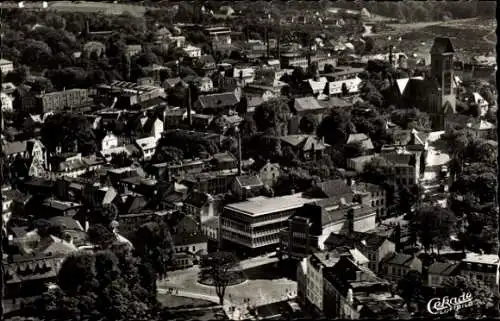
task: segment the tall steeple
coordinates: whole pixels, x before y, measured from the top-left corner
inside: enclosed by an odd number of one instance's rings
[[[431,116],[434,128],[440,130],[444,128],[444,117],[446,113],[450,112],[454,113],[456,109],[456,96],[454,84],[454,77],[453,60],[455,52],[450,38],[436,37],[430,51],[431,59],[431,78],[438,83],[438,105],[434,106],[429,112]]]

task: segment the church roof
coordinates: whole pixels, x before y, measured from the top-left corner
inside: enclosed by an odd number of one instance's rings
[[[455,52],[452,44],[450,38],[442,37],[436,37],[433,44],[431,48],[431,54],[433,54],[454,53]]]

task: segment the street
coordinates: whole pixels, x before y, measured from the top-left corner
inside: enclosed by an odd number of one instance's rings
[[[262,278],[254,276],[242,283],[233,286],[229,286],[226,290],[225,302],[223,307],[229,317],[233,317],[233,319],[248,318],[248,312],[249,308],[284,300],[288,298],[292,298],[296,296],[297,286],[296,282],[277,275],[276,278],[270,278],[268,274],[264,270]],[[200,284],[198,281],[199,267],[194,267],[189,269],[174,271],[170,272],[166,280],[158,281],[158,291],[161,293],[166,293],[171,289],[175,295],[207,300],[218,304],[219,300],[213,287]],[[253,269],[259,266],[271,266],[279,260],[271,255],[266,255],[242,261],[240,264],[243,270]],[[236,312],[230,311],[233,306]]]

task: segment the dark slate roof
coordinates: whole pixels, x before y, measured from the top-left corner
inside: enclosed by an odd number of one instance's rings
[[[202,108],[215,108],[232,107],[238,104],[238,100],[232,91],[226,93],[222,93],[200,96],[199,97],[199,101]]]
[[[431,54],[454,53],[455,52],[451,41],[450,38],[442,37],[436,37],[433,44],[431,48]]]
[[[399,154],[395,152],[394,153],[386,154],[383,157],[390,162],[394,164],[401,165],[414,166],[416,161],[416,155],[412,154]]]
[[[307,191],[307,194],[311,193],[313,189],[321,191],[327,198],[342,197],[348,195],[352,195],[352,190],[343,180],[339,179],[329,180],[318,183],[309,190],[311,191]]]
[[[70,217],[62,216],[57,216],[50,218],[49,221],[54,224],[59,226],[64,229],[73,230],[83,231],[82,226],[74,219]]]
[[[419,259],[415,256],[413,256],[409,254],[401,253],[392,253],[394,254],[390,254],[385,258],[383,260],[384,263],[393,265],[408,266],[416,259]]]
[[[256,175],[247,175],[243,176],[240,176],[236,177],[236,179],[240,186],[244,187],[247,186],[259,186],[263,185],[263,184],[260,178]]]
[[[325,109],[325,107],[319,104],[317,100],[313,97],[304,97],[300,98],[296,98],[294,104],[294,108],[297,112],[309,110],[320,110]]]
[[[428,273],[431,274],[435,274],[443,276],[450,276],[455,274],[458,273],[458,269],[460,265],[459,263],[439,262],[435,262],[429,266],[428,269]]]
[[[381,246],[388,238],[375,234],[362,232],[358,232],[354,231],[350,235],[344,234],[339,234],[331,233],[329,237],[325,241],[325,246],[330,245],[328,246],[334,248],[342,246],[354,246],[363,252],[366,249],[375,249]]]

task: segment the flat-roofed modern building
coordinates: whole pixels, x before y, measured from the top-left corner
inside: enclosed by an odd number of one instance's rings
[[[222,245],[231,245],[240,248],[246,253],[256,253],[269,252],[274,250],[279,246],[280,240],[280,231],[288,225],[288,219],[293,215],[305,204],[314,202],[320,199],[308,198],[303,197],[302,193],[295,194],[271,198],[262,196],[251,198],[245,201],[228,205],[224,208],[221,218],[220,226],[221,230],[221,239]]]

